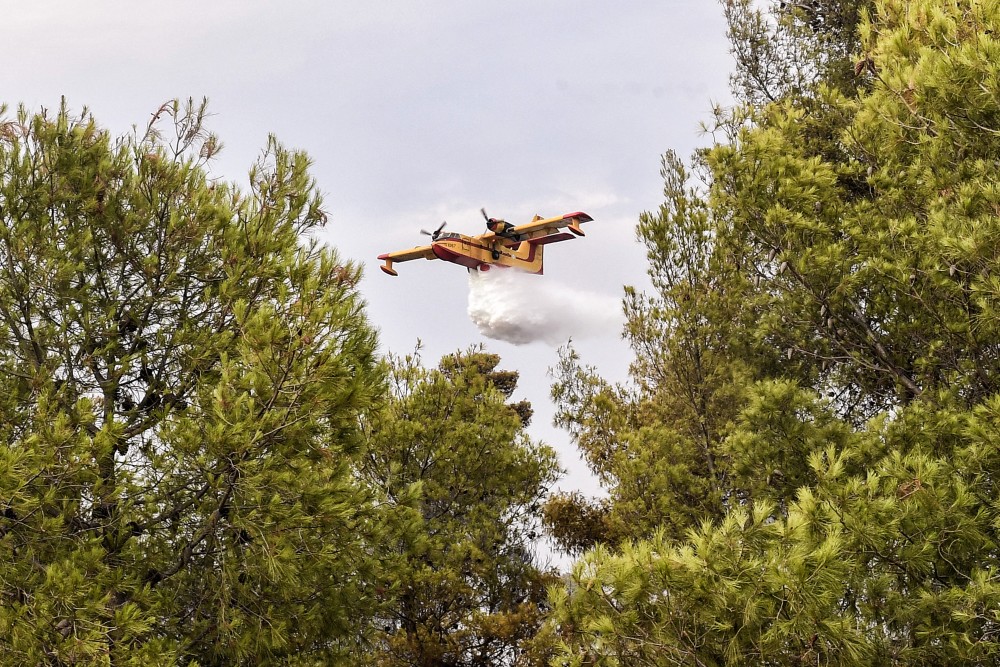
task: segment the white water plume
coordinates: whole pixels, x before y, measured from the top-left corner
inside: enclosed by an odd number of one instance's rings
[[[565,343],[570,337],[577,339],[619,333],[623,320],[620,299],[611,296],[591,293],[554,282],[551,277],[532,275],[513,269],[494,268],[486,272],[471,271],[468,311],[469,316],[484,336],[518,345],[541,341],[554,345]]]

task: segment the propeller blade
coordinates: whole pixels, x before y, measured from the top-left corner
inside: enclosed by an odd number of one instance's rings
[[[485,210],[485,208],[481,208],[481,212],[484,218],[487,222],[489,222],[489,218]]]
[[[420,233],[426,235],[431,236],[433,240],[436,240],[447,223],[446,221],[441,223],[441,224],[434,232],[430,232],[424,229],[420,229]]]

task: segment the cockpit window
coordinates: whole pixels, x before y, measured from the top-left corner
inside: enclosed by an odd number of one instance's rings
[[[460,238],[461,235],[459,233],[449,232],[445,232],[441,234],[437,237],[439,241],[441,239]]]

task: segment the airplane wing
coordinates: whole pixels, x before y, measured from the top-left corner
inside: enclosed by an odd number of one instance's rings
[[[581,212],[575,212],[556,217],[544,219],[536,219],[531,222],[514,227],[512,231],[526,238],[533,238],[540,235],[536,232],[549,232],[565,227],[578,236],[585,235],[578,225],[582,223],[592,221],[591,215]]]
[[[581,223],[592,221],[592,217],[583,212],[574,212],[555,217],[542,219],[536,216],[534,220],[528,223],[514,227],[511,232],[517,234],[520,240],[531,240],[550,235],[562,228],[568,228],[575,236],[583,236],[584,232],[580,227]],[[493,232],[488,232],[478,237],[487,241],[496,236]],[[505,245],[516,245],[517,241],[505,241]],[[564,240],[571,237],[567,235],[557,240]]]
[[[380,266],[381,271],[396,277],[397,273],[392,267],[393,262],[403,262],[422,258],[430,260],[436,259],[431,246],[427,245],[413,248],[408,250],[397,251],[383,254],[378,256],[378,259],[383,260],[384,264]]]

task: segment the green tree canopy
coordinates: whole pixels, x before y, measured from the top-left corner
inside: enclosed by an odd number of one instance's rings
[[[363,444],[356,419],[382,385],[373,356],[374,339],[356,289],[360,270],[305,237],[327,220],[305,156],[271,140],[251,171],[248,191],[211,178],[206,166],[221,144],[203,129],[204,106],[171,104],[161,107],[145,132],[114,140],[88,114],[19,112],[0,121],[0,602],[0,664],[275,664],[334,660],[370,613],[370,535],[377,523],[352,469]]]
[[[436,370],[422,367],[417,356],[392,359],[390,398],[365,420],[369,443],[361,471],[399,519],[387,561],[396,568],[397,583],[369,658],[369,664],[470,667],[509,664],[535,664],[530,640],[540,623],[550,576],[534,563],[539,503],[559,474],[555,451],[530,439],[524,431],[532,414],[527,402],[508,403],[516,387],[518,374],[498,369],[499,356],[476,349],[444,357]]]
[[[730,79],[733,93],[740,102],[758,106],[785,99],[796,98],[806,103],[818,84],[834,87],[852,96],[858,84],[856,76],[858,65],[856,58],[860,45],[859,24],[865,13],[873,7],[873,0],[773,0],[763,3],[752,0],[720,0],[726,21],[735,67]]]
[[[999,159],[1000,5],[994,2],[883,2],[858,24],[855,91],[828,77],[757,106],[741,107],[724,120],[721,143],[695,159],[708,191],[690,188],[682,165],[669,155],[665,164],[665,206],[642,219],[638,233],[649,249],[653,295],[627,294],[628,332],[637,355],[634,389],[610,387],[567,354],[555,388],[562,415],[595,467],[611,485],[611,499],[603,506],[604,537],[576,566],[570,584],[554,592],[554,629],[563,635],[562,656],[570,664],[886,664],[996,664],[1000,634],[996,491],[1000,336],[997,312],[1000,202],[994,176]],[[642,501],[656,511],[629,533],[614,522]]]

